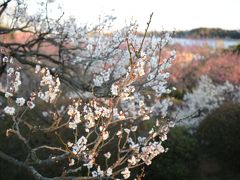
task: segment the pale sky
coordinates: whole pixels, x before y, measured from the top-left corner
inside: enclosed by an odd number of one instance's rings
[[[55,4],[61,4],[66,15],[70,15],[74,16],[82,23],[92,23],[96,22],[100,14],[112,14],[118,18],[114,24],[114,28],[119,28],[124,26],[126,21],[129,22],[130,19],[134,19],[138,22],[140,31],[144,29],[152,11],[154,13],[150,29],[153,30],[160,30],[164,29],[169,30],[183,30],[201,27],[217,27],[227,29],[240,29],[240,0],[55,0]]]

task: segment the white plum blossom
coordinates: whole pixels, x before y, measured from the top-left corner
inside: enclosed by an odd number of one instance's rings
[[[85,166],[89,169],[91,169],[93,167],[95,159],[94,158],[92,155],[89,155],[87,159],[87,163],[83,164],[83,166]],[[98,174],[97,173],[97,175],[98,175]]]
[[[141,143],[143,145],[145,143],[146,137],[140,137],[140,136],[137,138],[140,145]]]
[[[111,88],[111,91],[112,95],[118,95],[118,86],[114,84],[113,84]]]
[[[124,88],[122,93],[121,94],[122,99],[125,100],[129,99],[130,94],[135,92],[135,87],[133,86],[128,86]]]
[[[143,120],[150,120],[150,116],[146,115],[144,115]]]
[[[11,116],[15,114],[15,108],[14,107],[10,107],[8,106],[4,108],[4,112],[7,114],[11,115]]]
[[[23,106],[24,105],[26,100],[22,97],[21,98],[17,98],[16,100],[16,104],[19,106]]]
[[[100,86],[104,83],[108,81],[109,81],[111,71],[110,73],[110,69],[106,70],[108,71],[104,71],[99,74],[101,75],[97,75],[93,80],[95,86]]]
[[[10,75],[12,75],[14,72],[15,71],[14,68],[8,68],[7,70],[7,74]]]
[[[96,76],[93,80],[95,86],[100,86],[104,83],[103,79],[104,78],[100,76]]]
[[[133,166],[137,164],[137,162],[141,161],[135,158],[137,157],[133,156],[129,159],[128,158],[128,162],[129,162],[131,166]]]
[[[67,142],[67,146],[70,147],[74,146],[73,145],[73,143],[69,142]]]
[[[5,95],[6,98],[14,96],[13,95],[13,94],[9,92],[6,92]]]
[[[74,122],[69,122],[69,128],[74,129],[78,128],[77,127],[77,124]]]
[[[73,159],[71,159],[69,165],[69,166],[73,166],[75,164],[75,160]]]
[[[122,135],[122,131],[119,130],[116,134],[117,136],[121,136]]]
[[[91,174],[92,172],[92,177],[97,177],[98,175],[97,171],[92,171]]]
[[[89,107],[88,111],[84,111],[88,114],[84,115],[84,118],[87,122],[85,124],[88,129],[93,128],[95,125],[95,118],[94,114],[90,108]]]
[[[102,177],[104,174],[104,173],[100,168],[100,166],[98,166],[97,169],[98,176]]]
[[[81,115],[78,109],[78,103],[75,103],[75,105],[69,105],[67,113],[69,116],[71,121],[69,123],[69,128],[74,129],[76,129],[78,123],[79,124],[81,121]]]
[[[114,119],[118,119],[119,117],[118,109],[117,108],[113,108],[112,114]]]
[[[139,152],[140,147],[138,143],[135,143],[131,137],[130,136],[127,140],[128,143],[130,148],[136,153],[140,153]]]
[[[103,131],[102,134],[103,140],[105,140],[109,138],[109,132],[107,131]]]
[[[149,134],[153,134],[154,133],[154,129],[152,128],[149,132]]]
[[[130,176],[130,172],[128,168],[125,168],[124,171],[121,172],[121,174],[122,174],[124,179],[128,179]]]
[[[42,113],[43,117],[46,117],[50,114],[48,112],[44,111]]]
[[[130,129],[126,128],[124,130],[128,135],[130,133]]]
[[[169,125],[170,128],[175,127],[175,124],[172,120],[171,122],[170,120]]]
[[[7,56],[6,56],[1,60],[4,62],[8,62],[9,60]]]
[[[35,68],[35,73],[39,73],[41,69],[41,66],[40,65],[36,65]]]
[[[78,154],[80,154],[87,149],[86,143],[87,145],[87,139],[83,136],[80,138],[79,138],[77,142],[72,147],[72,152],[77,155]]]
[[[93,177],[103,177],[104,176],[104,172],[100,169],[100,166],[98,166],[97,169],[97,171],[93,171],[92,174]]]
[[[19,88],[19,87],[21,84],[22,83],[20,77],[20,73],[21,72],[17,71],[15,73],[15,78],[13,84],[14,91],[17,92]]]
[[[108,152],[103,155],[107,158],[105,159],[109,159],[111,157],[111,153],[109,152]]]
[[[150,165],[152,161],[152,159],[161,153],[165,152],[165,150],[163,146],[159,142],[155,142],[153,143],[149,143],[149,145],[141,148],[140,158],[148,165]]]
[[[23,83],[21,81],[20,72],[14,67],[7,67],[7,83],[8,81],[7,90],[5,93],[5,97],[12,97],[14,93],[15,93],[19,90],[19,86]]]
[[[119,120],[124,120],[126,117],[122,111],[120,111],[118,117]]]
[[[113,172],[112,168],[108,168],[106,171],[106,176],[108,176],[108,177],[112,175],[112,170]]]
[[[161,141],[163,141],[167,140],[167,134],[164,134],[160,136]]]
[[[102,106],[102,107],[97,106],[93,107],[95,108],[95,112],[94,110],[95,115],[100,117],[100,116],[108,118],[108,116],[109,118],[111,114],[111,110],[107,108]]]
[[[27,101],[27,106],[31,109],[33,109],[35,107],[35,103],[34,103],[31,101]]]
[[[138,67],[136,68],[135,72],[138,76],[142,76],[145,75],[145,71],[144,67],[145,63],[143,60],[144,59],[140,59],[137,64],[136,66]]]
[[[45,87],[49,88],[48,89],[47,91],[43,92],[40,91],[38,94],[38,97],[47,102],[52,103],[53,103],[59,94],[60,92],[60,80],[57,76],[56,78],[52,76],[48,68],[42,68],[42,70],[44,74],[40,82],[40,86]]]

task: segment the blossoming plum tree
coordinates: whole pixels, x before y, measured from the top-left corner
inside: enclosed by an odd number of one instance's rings
[[[37,179],[51,179],[44,176],[41,166],[61,166],[60,171],[54,172],[54,179],[124,179],[133,178],[138,175],[132,173],[134,168],[151,164],[152,159],[167,150],[161,143],[166,140],[169,129],[175,124],[169,121],[166,115],[170,102],[161,96],[171,91],[167,84],[169,75],[166,71],[175,57],[175,51],[171,52],[169,58],[161,59],[161,51],[171,38],[168,33],[164,33],[158,41],[146,35],[152,18],[151,14],[143,39],[136,36],[137,24],[133,23],[123,29],[107,34],[114,17],[106,15],[97,26],[77,26],[73,18],[64,21],[61,16],[57,19],[50,18],[48,14],[48,3],[41,3],[40,10],[35,15],[29,16],[27,12],[27,4],[22,0],[7,0],[0,5],[0,15],[10,20],[8,27],[0,31],[1,62],[6,65],[4,73],[1,77],[1,114],[0,124],[4,121],[11,121],[10,125],[4,128],[6,138],[17,137],[26,148],[26,156],[18,159],[4,151],[0,148],[0,158],[26,170],[30,174]],[[32,142],[34,137],[39,138],[39,134],[43,136],[49,135],[56,140],[37,143]],[[8,39],[10,34],[15,37],[22,35],[21,40]]]
[[[240,91],[240,87],[236,85],[232,84],[227,81],[222,84],[217,84],[212,81],[209,77],[205,75],[200,77],[197,85],[192,91],[187,93],[184,95],[182,104],[176,108],[176,110],[172,112],[171,116],[175,118],[180,122],[178,123],[187,127],[192,130],[194,130],[204,118],[214,110],[218,108],[223,104],[228,101],[238,103],[240,102],[240,97],[239,99]]]

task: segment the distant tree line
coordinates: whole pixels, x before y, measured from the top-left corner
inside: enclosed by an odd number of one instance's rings
[[[226,30],[218,28],[197,28],[195,29],[188,30],[182,31],[175,31],[174,36],[174,37],[181,38],[223,38],[236,39],[240,39],[240,30]],[[148,33],[149,36],[152,35],[161,37],[163,33],[164,32],[152,31]],[[145,34],[141,32],[138,33],[139,36],[143,36]]]

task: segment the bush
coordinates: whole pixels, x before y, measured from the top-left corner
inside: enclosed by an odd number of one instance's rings
[[[236,45],[236,47],[234,47],[234,51],[235,53],[240,54],[240,44]]]
[[[223,162],[224,166],[226,163],[235,169],[238,170],[240,169],[240,131],[239,133],[240,125],[240,104],[227,103],[222,106],[210,114],[201,122],[197,131],[197,135],[200,140],[203,147],[203,150],[211,156],[214,157]]]
[[[179,126],[174,128],[169,132],[168,139],[164,144],[169,148],[168,152],[160,157],[157,157],[155,161],[146,170],[147,174],[145,179],[151,179],[172,180],[177,180],[175,179],[182,180],[192,179],[197,172],[198,162],[198,144],[197,140],[193,135],[189,133],[187,129]]]

